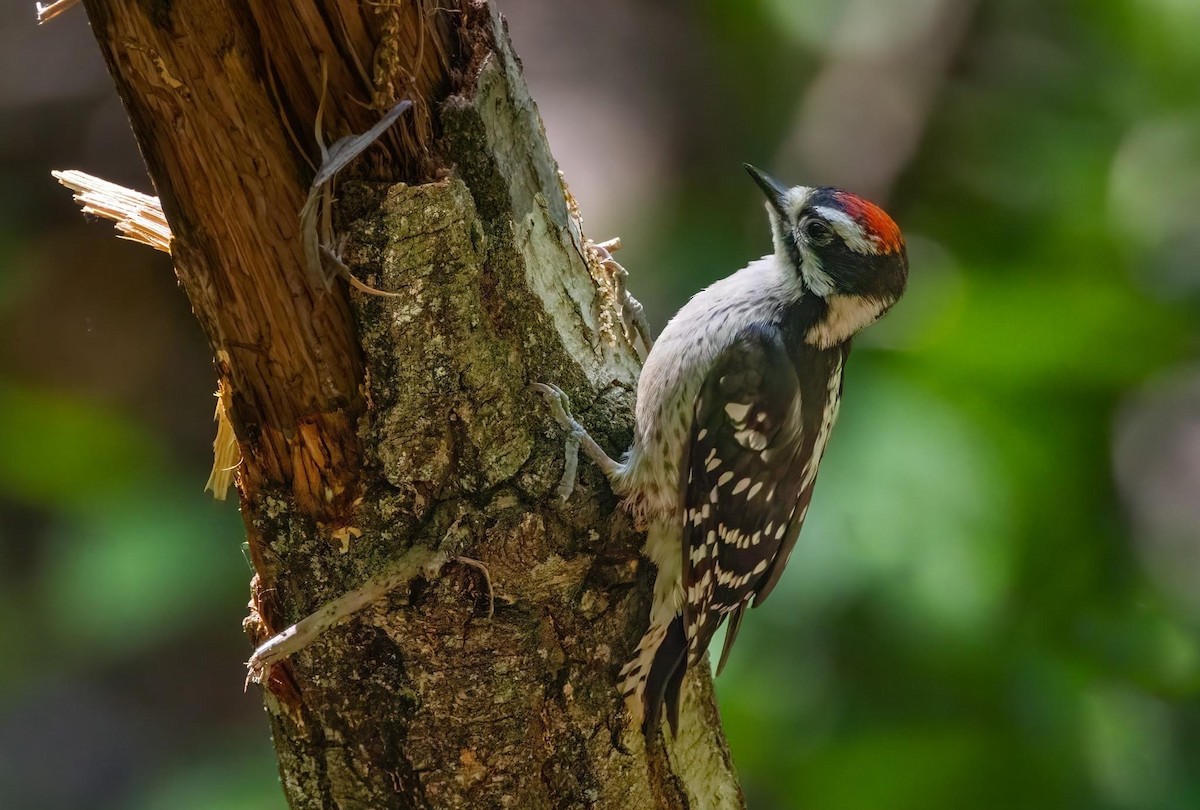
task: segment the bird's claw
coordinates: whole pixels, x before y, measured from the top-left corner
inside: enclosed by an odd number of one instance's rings
[[[566,501],[573,492],[578,468],[578,455],[583,429],[571,414],[569,396],[556,385],[544,383],[534,383],[529,386],[531,391],[541,396],[549,407],[554,418],[566,432],[564,455],[565,459],[564,472],[556,491],[562,501]]]
[[[540,395],[550,408],[552,414],[561,427],[571,432],[574,427],[574,420],[571,413],[569,396],[556,385],[544,383],[534,383],[530,386],[530,390]]]

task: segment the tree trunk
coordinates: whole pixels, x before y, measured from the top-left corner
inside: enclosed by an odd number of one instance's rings
[[[421,549],[449,563],[417,577],[272,669],[264,690],[285,792],[293,808],[482,807],[741,807],[742,803],[705,668],[688,674],[679,740],[657,737],[648,748],[623,714],[616,674],[645,627],[652,570],[637,555],[641,540],[598,472],[583,464],[581,485],[565,506],[556,497],[564,438],[526,385],[545,379],[571,392],[580,418],[612,452],[628,444],[637,360],[620,327],[618,283],[590,253],[499,17],[485,0],[411,0],[401,3],[342,0],[85,0],[86,10],[129,114],[172,231],[176,271],[214,350],[222,400],[241,451],[238,485],[255,575],[247,631],[257,644]],[[415,107],[345,172],[334,211],[335,248],[358,279],[395,296],[376,296],[326,281],[305,258],[299,213],[323,153],[313,129],[329,138],[365,132],[403,97]]]

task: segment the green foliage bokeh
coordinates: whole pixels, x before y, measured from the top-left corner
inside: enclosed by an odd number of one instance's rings
[[[1186,504],[1200,499],[1200,363],[1200,4],[1186,0],[979,0],[887,205],[907,233],[912,269],[910,292],[891,315],[857,343],[847,374],[845,400],[798,549],[772,600],[749,615],[718,691],[729,738],[752,808],[856,809],[1060,808],[1173,810],[1200,806],[1200,600],[1195,599],[1200,522]],[[240,697],[238,624],[249,578],[236,511],[202,495],[202,453],[173,451],[164,426],[104,397],[6,369],[0,378],[0,753],[0,807],[71,807],[71,795],[22,765],[28,716],[58,718],[83,761],[104,763],[74,718],[44,706],[94,693],[124,695],[111,711],[132,736],[150,720],[153,687],[124,688],[145,672],[186,680],[199,655],[214,655],[213,689],[162,746],[131,745],[93,807],[282,807],[267,731],[253,696]],[[723,105],[723,112],[630,220],[603,222],[626,239],[622,257],[657,326],[694,291],[766,250],[766,230],[754,189],[736,173],[741,159],[762,163],[782,152],[796,105],[827,57],[827,41],[849,7],[878,11],[884,2],[707,1],[671,6],[704,51],[711,94],[679,103]],[[0,235],[0,320],[27,306],[35,282],[17,259],[30,237],[9,198]],[[212,402],[198,401],[188,420],[206,422]],[[521,49],[532,72],[539,52]]]

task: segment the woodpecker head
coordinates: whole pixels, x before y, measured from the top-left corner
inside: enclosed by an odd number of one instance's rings
[[[849,192],[831,187],[787,187],[747,163],[745,168],[765,193],[776,255],[787,271],[793,272],[805,291],[823,300],[826,306],[817,320],[806,332],[807,342],[825,349],[843,342],[878,319],[901,297],[907,283],[908,265],[903,237],[893,220],[880,207]]]

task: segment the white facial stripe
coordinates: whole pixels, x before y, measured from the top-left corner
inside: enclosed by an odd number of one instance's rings
[[[817,206],[812,209],[828,222],[851,250],[864,255],[874,255],[878,253],[878,247],[875,240],[871,239],[863,230],[859,223],[843,211],[825,206]]]
[[[806,334],[805,339],[808,344],[824,349],[840,344],[879,319],[885,308],[883,303],[874,299],[856,295],[835,295],[827,297],[828,309],[822,320],[812,326]]]
[[[810,187],[798,186],[790,189],[785,200],[784,209],[787,212],[789,221],[794,222],[797,218],[800,212],[808,203],[815,190]]]

